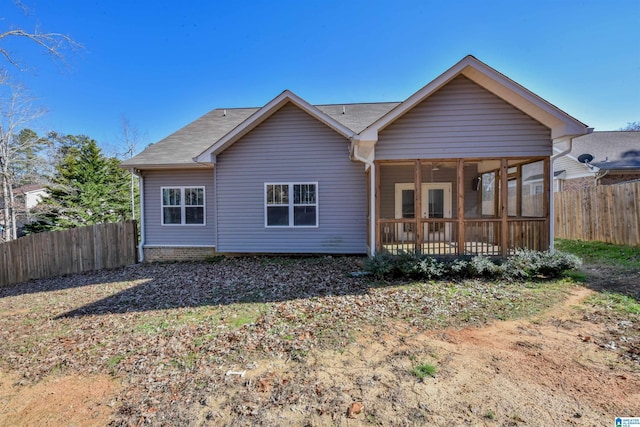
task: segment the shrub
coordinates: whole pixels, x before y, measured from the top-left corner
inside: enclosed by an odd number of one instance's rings
[[[422,270],[420,265],[421,259],[420,255],[412,253],[406,252],[402,252],[396,256],[395,263],[396,270],[395,272],[398,276],[407,278],[416,279],[422,279]]]
[[[444,261],[429,256],[405,252],[395,255],[384,253],[377,255],[366,262],[365,269],[377,279],[396,277],[418,280],[430,280],[443,278],[456,279],[463,279],[472,278],[520,280],[539,277],[550,278],[559,277],[565,271],[577,268],[581,265],[580,259],[573,255],[560,252],[541,252],[529,250],[518,250],[515,254],[507,259],[504,263],[484,256],[480,256]]]
[[[417,262],[417,268],[420,278],[428,280],[437,279],[447,275],[447,269],[446,264],[432,257],[423,256]]]
[[[473,257],[470,263],[470,271],[474,277],[480,277],[490,279],[499,278],[502,274],[504,270],[490,258],[481,255]]]
[[[578,268],[581,264],[581,260],[577,257],[568,253],[546,251],[542,252],[522,249],[517,251],[515,255],[509,257],[504,266],[505,274],[506,278],[515,279],[519,279],[539,277],[550,278],[560,277],[564,271]]]
[[[390,254],[386,253],[380,253],[366,260],[364,267],[365,271],[367,271],[372,274],[375,278],[379,280],[392,275],[395,268],[394,256]]]

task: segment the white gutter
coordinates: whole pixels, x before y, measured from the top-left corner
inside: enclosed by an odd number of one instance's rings
[[[141,172],[135,169],[130,170],[139,178],[139,190],[140,204],[139,208],[140,216],[140,232],[139,255],[138,262],[141,263],[144,261],[144,250],[143,250],[145,242],[144,212],[144,179]]]
[[[369,238],[370,242],[369,251],[369,256],[373,257],[376,253],[376,221],[375,214],[376,198],[375,185],[376,181],[375,168],[373,161],[359,155],[358,152],[358,145],[352,142],[352,157],[357,160],[362,162],[366,165],[365,170],[370,169],[370,207],[369,205],[370,213],[370,224],[369,228],[370,234]]]
[[[549,250],[553,252],[555,248],[554,247],[555,226],[554,203],[554,161],[559,158],[568,155],[572,151],[573,141],[576,138],[583,135],[577,135],[569,138],[569,143],[568,148],[561,152],[551,156],[550,167],[550,184],[549,211],[550,219],[549,217],[550,245]],[[587,128],[586,134],[592,133],[594,129],[592,128]]]

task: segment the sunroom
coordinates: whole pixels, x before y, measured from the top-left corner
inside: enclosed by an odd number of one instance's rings
[[[470,255],[507,256],[520,248],[543,250],[549,248],[550,236],[550,161],[549,157],[500,157],[502,158],[375,161],[376,173],[376,248],[378,252],[415,252],[437,256],[457,256]]]

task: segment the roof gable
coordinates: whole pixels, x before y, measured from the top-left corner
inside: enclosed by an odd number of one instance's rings
[[[356,138],[360,140],[373,141],[378,140],[378,133],[447,84],[457,76],[462,75],[530,116],[551,130],[552,139],[581,135],[587,133],[587,126],[494,69],[469,55],[412,95],[388,113],[377,120],[361,132]]]
[[[284,106],[289,103],[294,105],[340,134],[347,138],[351,138],[355,132],[302,99],[289,90],[286,90],[279,95],[253,114],[193,159],[197,162],[211,162],[211,156],[215,156],[223,151],[270,117]]]

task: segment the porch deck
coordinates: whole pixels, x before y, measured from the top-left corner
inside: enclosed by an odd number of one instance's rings
[[[401,219],[383,220],[379,221],[380,242],[379,250],[393,254],[405,252],[415,252],[437,256],[453,256],[474,255],[497,256],[511,255],[519,249],[545,250],[548,246],[548,222],[544,219],[533,219],[509,218],[506,224],[506,243],[502,238],[503,222],[499,219],[454,220],[432,219],[422,219],[418,221],[422,228],[420,240],[416,241],[416,220]]]
[[[500,255],[500,246],[481,242],[474,241],[472,242],[465,242],[464,246],[464,250],[460,253],[457,242],[425,243],[419,246],[418,252],[425,255],[446,256],[453,255],[457,256],[462,255],[476,255],[480,254],[489,255]],[[388,253],[392,254],[396,254],[415,251],[415,244],[411,243],[395,243],[383,245],[383,250]]]
[[[420,159],[400,161],[376,161],[375,235],[377,251],[393,253],[410,252],[444,256],[484,255],[505,257],[520,249],[547,250],[550,242],[550,165],[548,157],[516,158],[503,157],[492,159],[446,159],[435,161]]]

